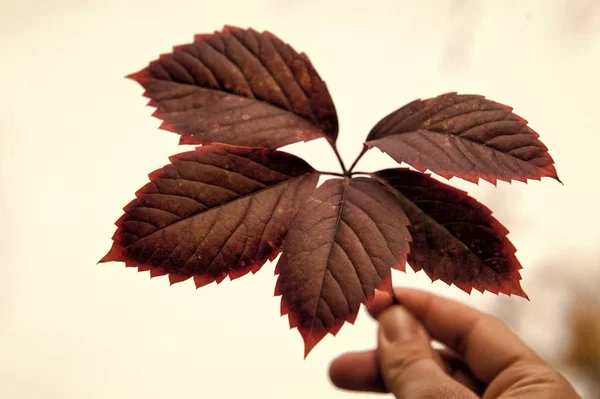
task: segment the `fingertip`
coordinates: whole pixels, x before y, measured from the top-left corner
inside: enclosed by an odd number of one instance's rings
[[[389,293],[383,291],[375,290],[375,294],[372,300],[367,307],[368,312],[373,318],[377,320],[380,314],[386,309],[394,304],[393,296]]]
[[[341,389],[354,391],[375,392],[383,393],[387,392],[380,375],[376,352],[373,350],[370,351],[346,353],[333,360],[329,367],[329,379],[335,386]]]

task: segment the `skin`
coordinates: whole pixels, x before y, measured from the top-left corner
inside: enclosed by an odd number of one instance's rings
[[[546,363],[499,319],[454,301],[415,289],[395,288],[394,295],[400,305],[394,304],[390,295],[378,291],[368,311],[379,323],[377,348],[369,351],[344,354],[333,361],[329,371],[331,381],[339,388],[354,391],[392,393],[396,398],[417,399],[441,398],[458,399],[482,398],[486,399],[549,398],[574,399],[581,398],[565,378]],[[432,340],[442,343],[446,348],[434,349],[431,344]]]

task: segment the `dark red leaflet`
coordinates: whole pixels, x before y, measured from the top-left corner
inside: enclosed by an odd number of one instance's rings
[[[389,289],[391,268],[404,270],[410,237],[406,227],[408,220],[400,203],[394,195],[380,183],[370,178],[336,179],[325,181],[301,207],[293,220],[283,246],[283,252],[275,270],[279,275],[276,288],[276,295],[282,295],[282,314],[289,314],[290,326],[298,328],[305,342],[305,356],[328,333],[336,334],[346,320],[353,323],[361,304],[371,299],[376,288]]]
[[[299,141],[308,141],[324,136],[334,143],[338,132],[338,125],[335,107],[326,86],[305,54],[300,54],[269,32],[260,33],[252,29],[243,29],[227,26],[222,31],[207,35],[197,35],[193,43],[175,47],[172,53],[162,55],[146,68],[129,76],[145,88],[145,95],[151,99],[149,105],[156,107],[155,116],[163,120],[161,128],[180,134],[182,144],[202,144],[214,142],[236,145],[274,149]]]
[[[496,294],[500,293],[527,297],[520,285],[521,277],[519,271],[522,267],[515,255],[516,249],[506,237],[509,231],[493,217],[490,210],[464,192],[442,183],[425,174],[402,168],[379,171],[374,175],[394,188],[411,223],[408,228],[412,237],[411,250],[408,256],[408,263],[416,271],[423,270],[434,281],[440,279],[448,284],[453,284],[470,294],[472,288],[482,292],[486,290]]]
[[[426,100],[417,100],[393,112],[377,124],[370,133],[365,144],[369,148],[376,147],[385,152],[398,162],[404,162],[423,172],[428,169],[448,179],[454,176],[476,183],[481,178],[495,184],[498,179],[505,181],[517,180],[525,182],[529,179],[539,180],[543,177],[551,177],[558,180],[553,160],[547,151],[547,147],[538,139],[539,135],[527,126],[527,121],[513,113],[511,108],[476,95],[459,95],[455,93],[450,93]]]
[[[143,270],[150,270],[152,276],[168,274],[172,284],[193,277],[198,287],[214,281],[220,282],[228,275],[232,280],[251,271],[256,272],[268,259],[272,260],[279,252],[293,215],[316,187],[318,175],[304,160],[287,153],[263,149],[256,149],[213,144],[170,157],[171,163],[151,174],[150,182],[136,193],[136,198],[124,208],[125,214],[115,223],[118,227],[113,239],[113,246],[101,262],[120,261]]]

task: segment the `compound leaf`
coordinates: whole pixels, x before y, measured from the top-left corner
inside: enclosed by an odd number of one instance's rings
[[[472,288],[482,292],[486,290],[496,294],[502,293],[527,297],[520,285],[521,277],[519,273],[521,266],[515,255],[516,249],[506,237],[509,231],[493,217],[490,210],[464,192],[442,183],[425,174],[402,168],[379,171],[375,175],[395,190],[410,221],[409,229],[412,239],[408,261],[409,265],[416,271],[423,270],[434,281],[440,279],[448,284],[453,284],[470,294]]]
[[[279,275],[276,288],[276,295],[282,295],[281,304],[282,315],[288,314],[291,327],[297,327],[305,342],[305,356],[328,333],[335,335],[346,321],[354,322],[361,304],[371,299],[376,288],[389,289],[391,268],[404,270],[410,237],[406,227],[408,220],[400,203],[394,195],[380,183],[370,178],[329,179],[304,203],[293,220],[283,246],[283,252],[275,270]]]
[[[151,99],[149,105],[156,107],[155,116],[163,120],[161,128],[181,135],[180,144],[202,144],[216,142],[234,145],[275,149],[299,141],[307,141],[322,137],[334,142],[338,132],[338,122],[335,108],[326,86],[304,53],[299,53],[271,33],[225,26],[222,32],[217,31],[213,34],[197,35],[193,43],[175,47],[172,53],[162,55],[142,70],[129,76],[145,88],[145,96]]]
[[[511,108],[476,95],[459,95],[455,93],[449,93],[431,99],[415,101],[395,111],[379,122],[371,131],[365,144],[367,148],[377,147],[398,162],[404,162],[423,172],[428,169],[447,179],[456,176],[475,183],[481,178],[495,184],[497,179],[507,181],[516,180],[525,182],[529,179],[540,179],[545,176],[558,179],[553,160],[547,151],[547,147],[538,139],[539,135],[527,126],[527,121],[513,113]]]
[[[129,266],[137,266],[139,270],[150,270],[152,276],[168,274],[172,284],[193,277],[197,287],[215,281],[219,283],[228,275],[232,280],[251,271],[255,272],[268,260],[272,260],[280,252],[280,248],[294,214],[315,189],[319,175],[302,159],[283,152],[213,144],[170,157],[171,163],[151,174],[150,182],[136,193],[136,198],[124,208],[125,214],[115,223],[118,227],[113,237],[113,246],[101,262],[120,261]]]

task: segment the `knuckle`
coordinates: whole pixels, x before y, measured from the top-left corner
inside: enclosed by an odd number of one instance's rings
[[[532,385],[537,385],[560,386],[569,385],[567,381],[557,370],[553,369],[546,365],[536,365],[535,369],[529,371],[531,374],[530,381]]]
[[[564,398],[577,397],[570,383],[556,370],[552,368],[545,363],[537,361],[521,361],[514,364],[497,377],[490,385],[491,391],[504,390],[509,390],[512,394],[531,395],[535,393],[546,392],[550,395],[548,398]]]
[[[561,374],[544,363],[525,361],[523,361],[513,367],[518,375],[526,376],[522,380],[528,379],[531,384],[532,382],[541,384],[548,383],[554,383],[561,382],[563,378]]]

